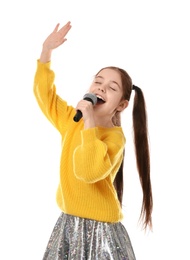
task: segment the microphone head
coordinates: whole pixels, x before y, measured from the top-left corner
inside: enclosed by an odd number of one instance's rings
[[[97,102],[97,96],[95,94],[91,93],[86,93],[88,94],[85,94],[83,98],[84,100],[88,100],[92,102],[92,103],[94,106]]]

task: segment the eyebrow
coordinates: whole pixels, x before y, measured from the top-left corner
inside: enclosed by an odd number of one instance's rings
[[[120,88],[121,88],[119,84],[115,81],[112,80],[109,82],[114,83]],[[103,77],[98,75],[99,76],[95,76],[95,78],[99,78],[104,79]]]

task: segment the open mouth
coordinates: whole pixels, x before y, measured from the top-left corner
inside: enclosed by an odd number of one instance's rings
[[[97,95],[97,104],[104,104],[105,102],[105,101],[101,96]]]

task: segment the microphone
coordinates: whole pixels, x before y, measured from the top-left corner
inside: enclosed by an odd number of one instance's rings
[[[94,106],[97,102],[97,96],[94,94],[92,93],[88,93],[84,95],[83,100],[84,100],[91,102]],[[82,118],[82,112],[79,110],[77,110],[77,112],[73,119],[76,123],[77,122]]]

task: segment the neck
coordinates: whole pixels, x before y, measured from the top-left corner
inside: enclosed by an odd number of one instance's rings
[[[111,119],[107,119],[107,120],[104,118],[97,117],[97,119],[95,116],[95,125],[98,126],[103,127],[110,128],[114,127],[114,125]]]

